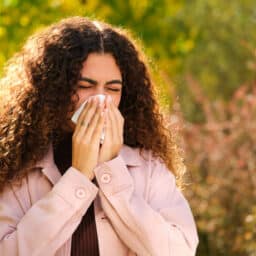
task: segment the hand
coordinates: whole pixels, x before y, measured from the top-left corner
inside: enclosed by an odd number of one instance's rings
[[[72,137],[72,166],[87,176],[91,181],[95,176],[93,170],[96,166],[98,162],[99,151],[100,145],[100,138],[104,123],[104,114],[102,114],[103,106],[99,104],[99,100],[96,98],[92,98],[94,99],[89,100],[79,117],[74,133]]]
[[[124,119],[121,114],[117,107],[116,107],[111,99],[108,95],[105,101],[106,107],[105,133],[105,138],[99,152],[99,163],[105,162],[111,160],[117,156],[123,144],[123,133]]]

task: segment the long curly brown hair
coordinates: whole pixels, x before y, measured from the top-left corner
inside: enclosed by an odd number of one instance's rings
[[[184,174],[184,166],[174,141],[172,131],[168,129],[164,122],[164,118],[160,113],[149,71],[146,65],[146,59],[136,45],[135,41],[124,29],[114,28],[110,25],[102,22],[96,23],[87,18],[81,17],[71,17],[54,24],[30,37],[22,49],[7,62],[4,76],[0,82],[0,191],[4,185],[15,180],[19,180],[31,170],[26,167],[34,164],[44,156],[51,142],[55,145],[62,136],[62,124],[66,122],[68,112],[74,110],[76,104],[79,99],[76,93],[82,65],[90,53],[110,53],[114,57],[121,72],[124,85],[119,108],[125,120],[124,135],[124,143],[129,146],[153,151],[153,155],[162,159],[169,169],[179,178]],[[75,96],[75,101],[70,99]]]

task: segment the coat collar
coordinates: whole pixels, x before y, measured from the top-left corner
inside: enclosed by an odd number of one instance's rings
[[[54,184],[58,181],[61,176],[61,174],[58,169],[56,165],[54,160],[53,147],[52,143],[51,143],[47,152],[43,158],[37,162],[35,166],[34,167],[43,169],[41,170],[48,179]],[[140,166],[141,164],[142,157],[140,155],[139,149],[137,148],[132,148],[126,145],[123,145],[120,151],[119,156],[121,156],[127,166]]]

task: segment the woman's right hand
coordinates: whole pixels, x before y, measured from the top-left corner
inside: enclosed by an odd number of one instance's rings
[[[98,162],[99,151],[100,147],[100,138],[101,134],[104,124],[103,104],[100,103],[97,97],[89,100],[86,105],[79,117],[76,126],[74,133],[72,137],[72,166],[83,173],[85,175],[91,180],[95,177],[93,170],[96,166]]]

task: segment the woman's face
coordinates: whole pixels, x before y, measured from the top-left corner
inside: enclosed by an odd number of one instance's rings
[[[77,110],[81,104],[85,101],[91,96],[99,94],[110,95],[115,105],[118,107],[121,99],[122,87],[122,78],[120,70],[115,61],[114,57],[110,54],[91,53],[83,64],[81,72],[81,78],[78,82],[78,86],[77,93],[79,96],[79,101],[77,102],[75,110]],[[68,125],[73,132],[75,128],[75,124],[70,120]],[[69,114],[70,118],[74,112],[73,112]]]

